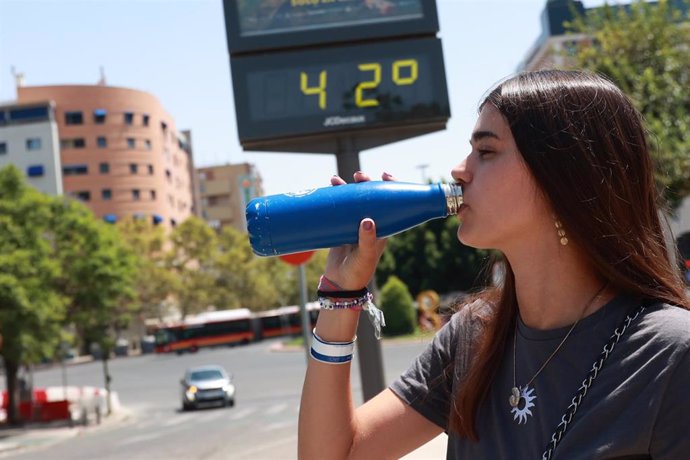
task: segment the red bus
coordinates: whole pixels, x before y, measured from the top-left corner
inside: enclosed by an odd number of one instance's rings
[[[184,321],[158,327],[155,332],[155,349],[156,353],[176,352],[180,354],[186,351],[194,352],[203,347],[223,345],[245,344],[255,340],[255,333],[252,327],[251,320],[252,316],[251,311],[245,308],[239,309],[207,312],[185,319]]]
[[[257,312],[253,314],[254,320],[257,325],[257,340],[274,337],[285,336],[293,336],[300,335],[302,331],[302,323],[300,310],[300,306],[285,306],[276,309],[265,311]],[[309,315],[311,327],[313,328],[315,324],[319,309],[318,302],[306,303],[306,308]]]

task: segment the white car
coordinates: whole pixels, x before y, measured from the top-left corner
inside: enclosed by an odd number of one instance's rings
[[[205,403],[220,403],[224,406],[234,407],[235,401],[235,387],[232,382],[232,377],[223,367],[216,365],[208,365],[188,369],[185,373],[185,377],[181,380],[182,390],[182,406],[183,410],[187,410],[194,409]]]

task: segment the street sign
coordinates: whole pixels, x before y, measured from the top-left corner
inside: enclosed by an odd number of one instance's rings
[[[241,56],[231,59],[239,138],[243,147],[250,149],[331,153],[337,150],[335,134],[346,132],[362,148],[369,148],[419,134],[422,126],[425,133],[444,128],[450,114],[441,43],[438,38],[415,38],[402,40]],[[384,137],[377,130],[396,127],[396,132]],[[301,138],[328,135],[313,142]]]
[[[316,251],[306,251],[304,252],[296,253],[280,255],[279,258],[283,261],[291,265],[298,266],[302,265],[309,261],[315,252]]]
[[[228,46],[231,54],[290,48],[312,45],[321,46],[334,43],[417,35],[434,35],[439,30],[435,1],[425,0],[224,0],[224,9]]]

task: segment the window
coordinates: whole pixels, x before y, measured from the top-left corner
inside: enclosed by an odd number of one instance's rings
[[[93,115],[94,123],[97,124],[104,124],[106,120],[107,111],[104,109],[95,109]]]
[[[65,124],[68,125],[79,125],[83,124],[83,115],[81,111],[72,111],[70,112],[66,112],[65,115]]]
[[[26,149],[29,150],[40,150],[41,148],[41,138],[30,138],[26,140]]]
[[[143,127],[144,126],[149,126],[150,118],[148,114],[144,114],[142,120]]]
[[[154,166],[149,164],[148,167],[148,171],[149,175],[153,175],[154,173]]]
[[[114,214],[105,214],[107,215],[103,216],[103,220],[106,222],[113,224],[117,222],[117,216]]]
[[[112,190],[110,189],[102,189],[101,194],[102,199],[105,200],[111,200],[112,198]]]
[[[107,174],[110,172],[109,167],[109,163],[100,163],[99,166],[99,170],[101,174]]]
[[[138,172],[138,165],[134,163],[131,163],[130,166],[130,173],[133,174],[137,174]]]
[[[74,193],[75,198],[76,198],[81,201],[90,201],[90,192],[88,191],[78,191]]]
[[[30,177],[40,177],[44,175],[44,169],[43,165],[32,165],[27,168],[27,175]]]
[[[171,181],[172,175],[170,170],[168,169],[165,170],[166,177],[169,183]]]
[[[156,191],[154,190],[150,190],[150,197],[152,201],[155,201],[156,199]]]
[[[97,145],[99,148],[103,148],[107,147],[107,138],[103,136],[99,136],[98,138],[97,136]]]
[[[161,216],[156,214],[153,214],[152,217],[153,224],[156,225],[160,224],[165,219]]]
[[[35,107],[33,108],[26,108],[10,110],[9,115],[9,120],[15,122],[37,121],[44,120],[48,120],[49,116],[48,107]],[[2,121],[4,121],[4,112],[2,118]]]
[[[73,139],[63,139],[59,142],[61,142],[61,148],[63,149],[78,148],[84,148],[85,146],[85,139],[83,138],[75,138]]]
[[[88,174],[88,169],[87,165],[81,164],[76,165],[69,165],[63,166],[63,175],[67,176],[72,175],[83,175]]]
[[[167,130],[167,124],[165,122],[161,122],[161,129],[163,132],[163,134],[165,134]]]
[[[151,150],[152,146],[151,141],[147,139],[144,141],[145,145],[145,149],[147,150]]]
[[[130,149],[134,149],[136,145],[135,139],[133,138],[127,138],[127,147]]]
[[[0,142],[0,154],[6,154],[7,152],[7,143],[5,142]]]
[[[171,218],[170,221],[172,227],[176,227],[177,223],[176,220]]]
[[[140,200],[140,190],[138,189],[133,189],[132,192],[132,196],[133,200],[137,201]]]
[[[124,115],[124,123],[127,125],[132,125],[133,123],[134,117],[134,113],[130,112],[125,112]]]

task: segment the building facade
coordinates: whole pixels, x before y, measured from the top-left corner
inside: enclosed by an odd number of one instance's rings
[[[263,195],[263,191],[261,178],[254,166],[248,163],[242,163],[200,168],[197,171],[201,201],[201,215],[211,226],[217,229],[225,227],[232,227],[244,233],[247,232],[246,225],[245,208],[249,201],[254,198]]]
[[[28,182],[41,192],[50,195],[63,195],[63,188],[59,144],[58,129],[55,117],[54,105],[49,101],[24,104],[19,103],[0,105],[0,169],[8,164],[12,164],[25,173]]]
[[[194,168],[189,134],[178,131],[172,118],[153,95],[137,90],[99,85],[60,85],[48,86],[17,87],[17,96],[19,104],[29,104],[44,101],[52,101],[59,140],[61,167],[64,193],[82,201],[99,217],[111,222],[129,216],[151,219],[153,223],[173,226],[196,213],[193,172]]]

